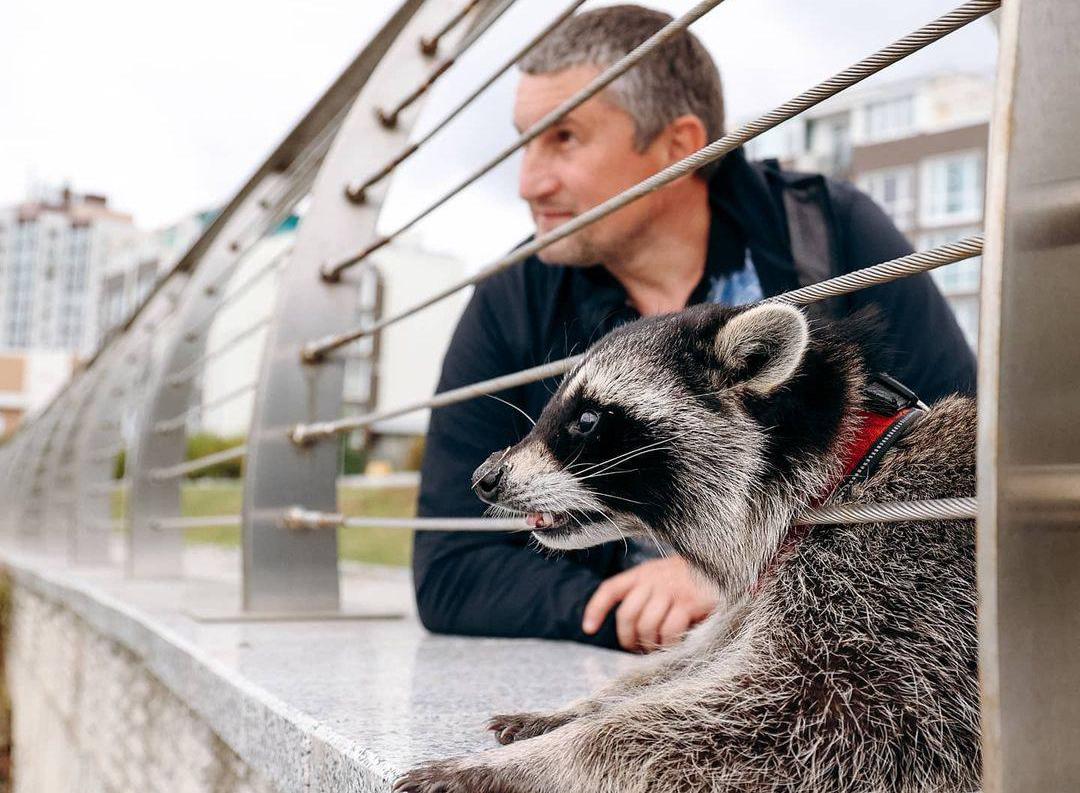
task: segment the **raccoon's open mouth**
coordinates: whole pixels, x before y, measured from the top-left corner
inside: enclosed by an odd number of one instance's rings
[[[553,532],[560,532],[572,529],[579,529],[591,523],[609,520],[602,512],[585,512],[575,513],[573,520],[569,513],[551,512],[532,512],[526,514],[526,524],[532,531]]]
[[[526,524],[531,530],[538,531],[563,528],[569,524],[569,515],[564,513],[540,512],[526,513]]]

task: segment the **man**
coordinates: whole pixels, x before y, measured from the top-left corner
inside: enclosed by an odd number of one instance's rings
[[[557,243],[478,286],[453,336],[439,383],[440,392],[578,353],[621,322],[706,301],[738,305],[909,253],[911,246],[873,202],[850,186],[812,176],[783,173],[773,165],[751,165],[738,150],[707,171],[685,177]],[[432,631],[476,635],[566,638],[640,652],[671,644],[718,606],[715,595],[698,583],[680,557],[650,558],[646,549],[628,541],[550,559],[529,546],[527,534],[420,532],[414,543],[414,573],[420,618]],[[676,38],[525,147],[519,186],[541,235],[704,146],[722,135],[723,113],[719,72],[700,42],[688,33]],[[491,451],[513,444],[526,433],[557,384],[553,381],[508,390],[495,399],[477,399],[433,412],[419,493],[421,516],[480,516],[485,509],[469,489],[471,472]],[[974,359],[945,301],[925,274],[831,301],[816,309],[842,314],[877,303],[897,362],[893,373],[927,400],[974,388]],[[523,59],[514,112],[515,126],[524,131],[670,20],[668,15],[634,6],[600,8],[571,18]]]

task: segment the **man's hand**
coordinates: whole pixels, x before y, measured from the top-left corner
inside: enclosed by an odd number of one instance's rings
[[[617,604],[616,625],[619,644],[623,649],[636,652],[649,652],[678,642],[689,628],[701,621],[713,611],[718,601],[717,595],[706,584],[694,578],[686,561],[680,555],[647,561],[604,581],[593,594],[584,611],[583,630],[591,635],[599,629],[611,608]]]

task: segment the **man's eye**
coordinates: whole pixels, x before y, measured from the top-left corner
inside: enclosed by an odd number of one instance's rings
[[[574,139],[573,133],[568,130],[564,129],[556,130],[555,136],[557,141],[561,143],[565,143],[569,142]]]
[[[572,433],[581,436],[586,436],[592,433],[598,425],[600,420],[599,414],[593,411],[585,411],[570,428]]]

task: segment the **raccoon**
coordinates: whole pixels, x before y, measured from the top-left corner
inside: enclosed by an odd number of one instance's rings
[[[810,322],[800,310],[775,302],[740,310],[707,305],[626,325],[601,340],[566,378],[526,438],[489,458],[475,473],[474,490],[500,510],[527,515],[537,541],[550,549],[573,549],[633,536],[672,548],[721,592],[727,605],[696,628],[676,648],[650,656],[644,668],[559,711],[495,716],[490,725],[502,747],[468,757],[423,765],[397,780],[396,791],[633,792],[970,793],[979,787],[980,749],[973,520],[794,527],[796,515],[817,504],[971,496],[975,488],[975,406],[971,399],[951,396],[926,409],[860,476],[843,477],[868,412],[878,355],[872,323],[861,317]]]

